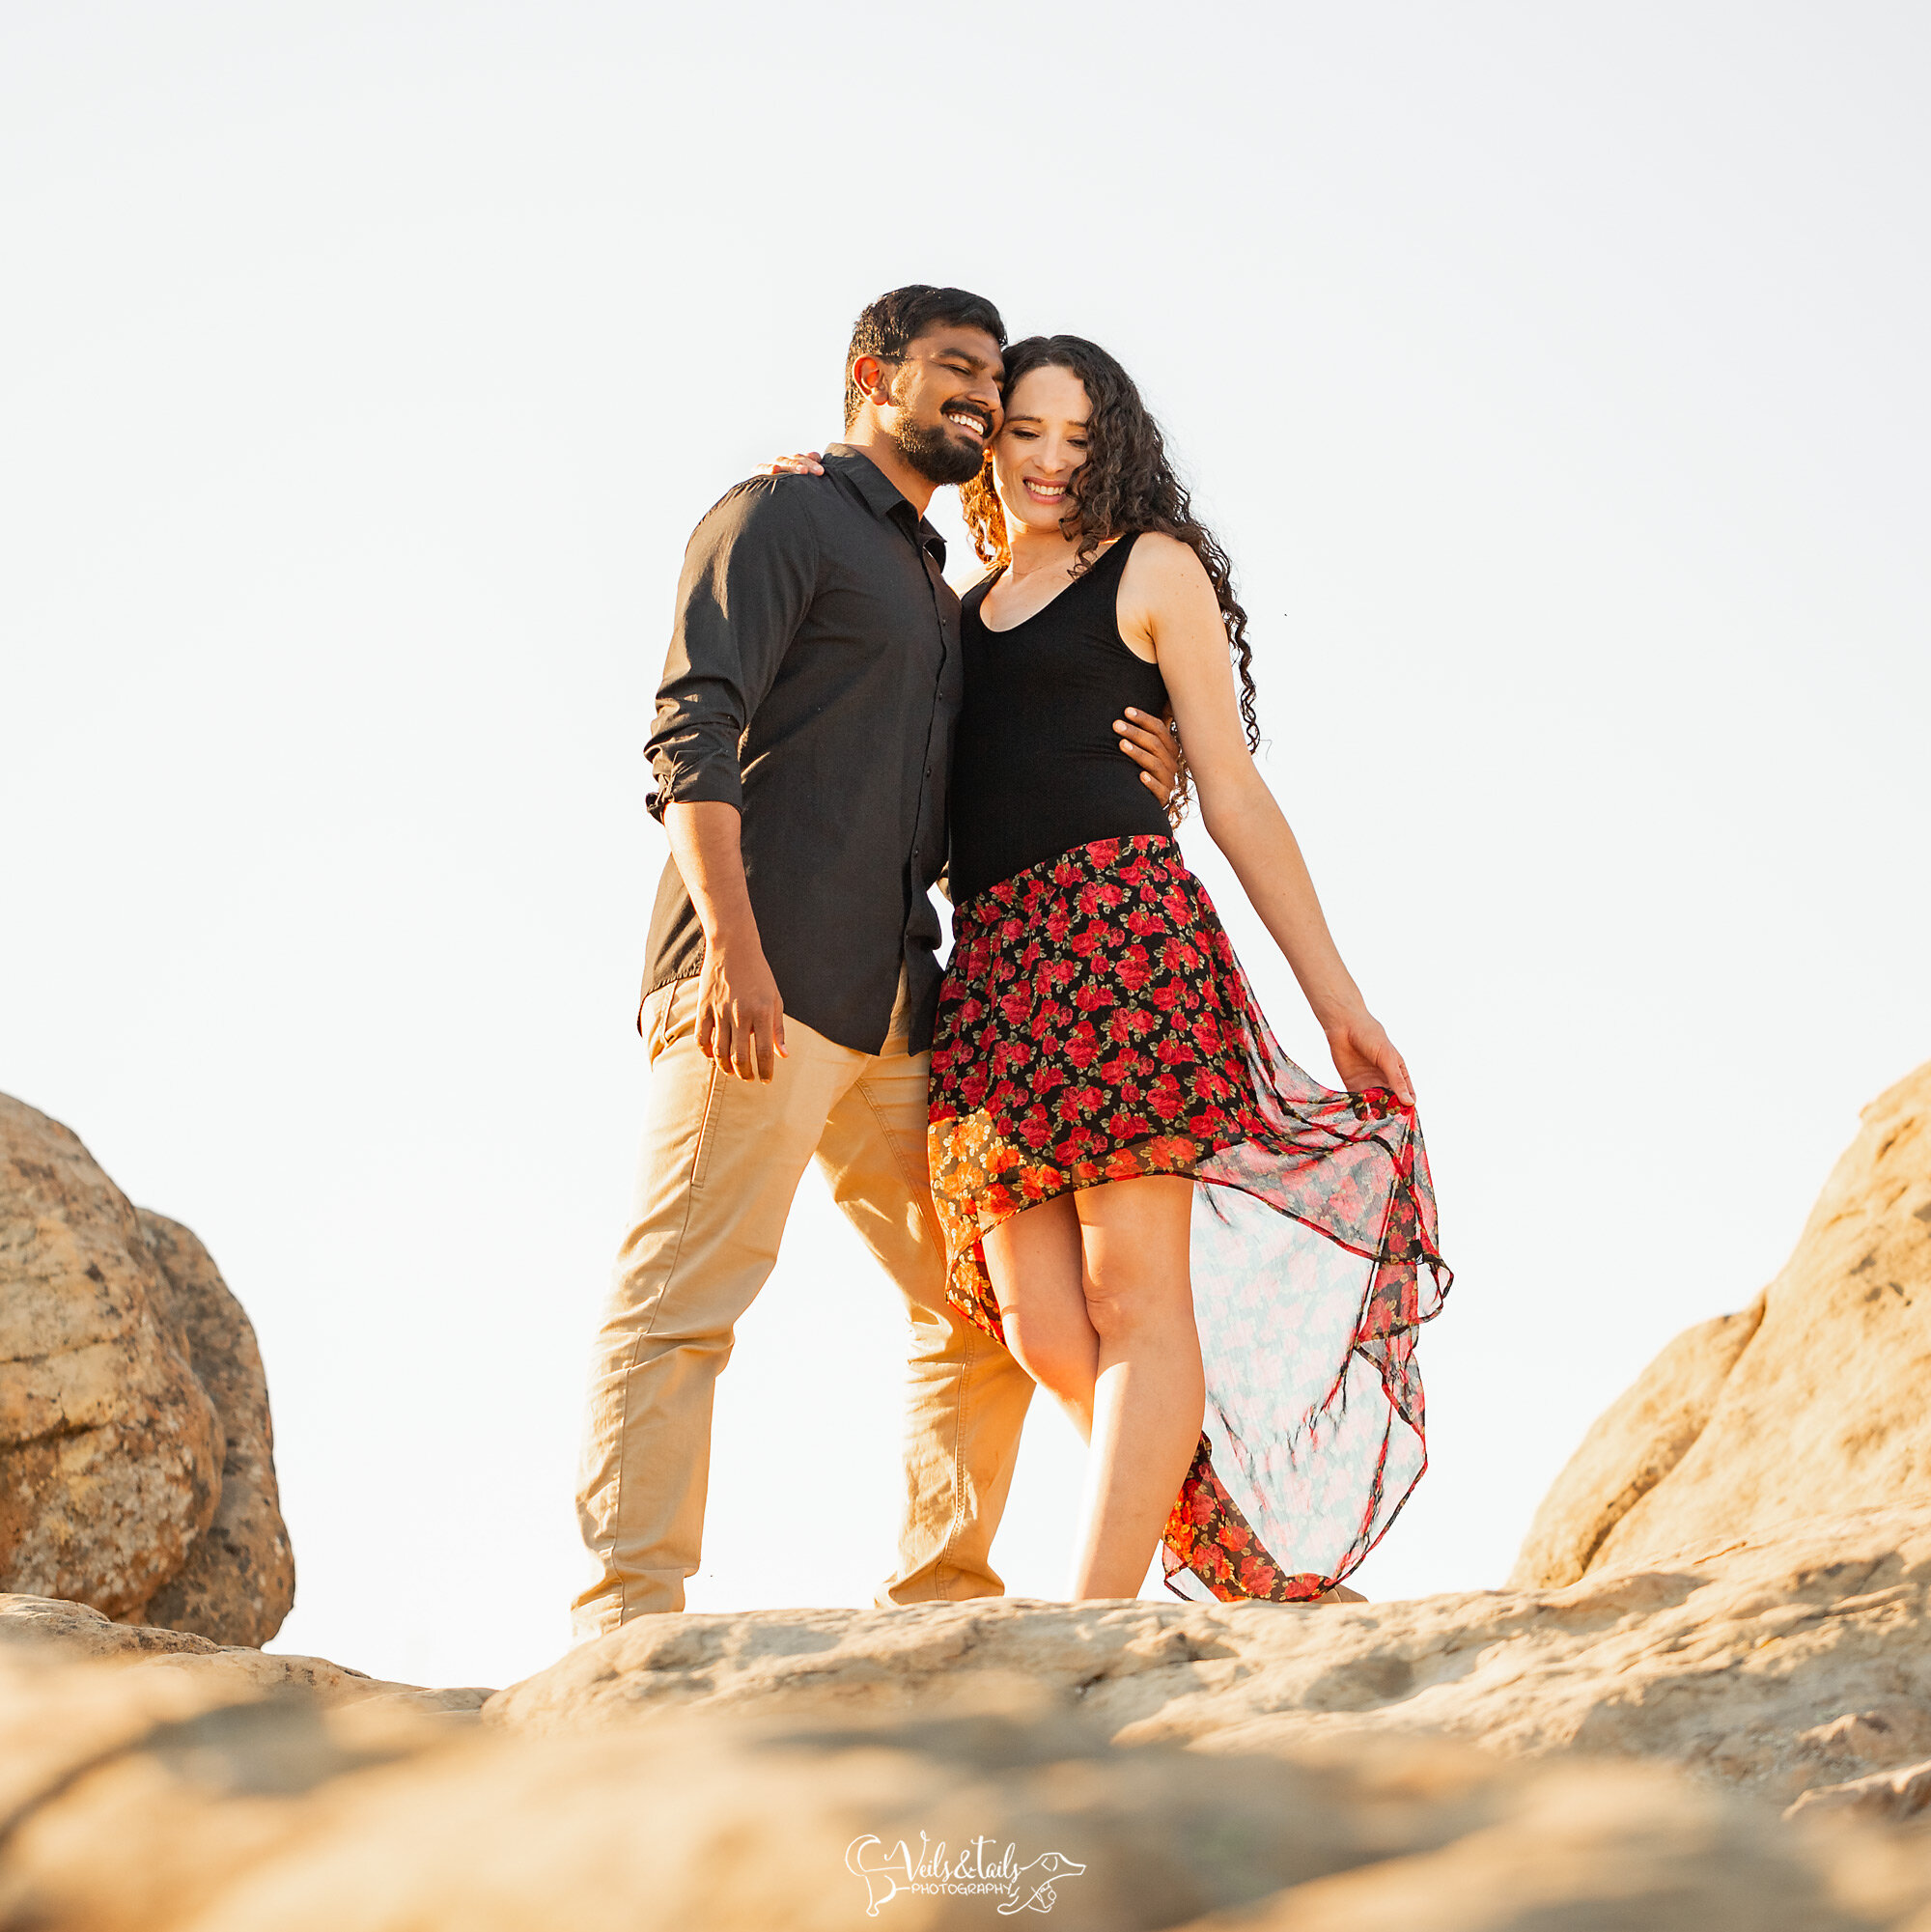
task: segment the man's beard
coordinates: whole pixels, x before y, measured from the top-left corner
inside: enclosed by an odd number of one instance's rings
[[[984,446],[968,446],[965,438],[949,434],[942,425],[930,426],[902,419],[894,434],[894,442],[904,460],[918,475],[937,485],[966,484],[978,474],[984,462]]]

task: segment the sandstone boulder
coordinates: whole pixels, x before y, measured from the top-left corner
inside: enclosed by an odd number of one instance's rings
[[[1581,1752],[1673,1762],[1708,1782],[1757,1792],[1781,1807],[1807,1790],[1918,1762],[1931,1754],[1931,1500],[1907,1507],[1809,1521],[1646,1572],[1585,1580],[1561,1591],[1480,1593],[1334,1607],[981,1602],[889,1610],[799,1610],[639,1620],[577,1650],[487,1704],[485,1722],[535,1735],[616,1725],[673,1707],[710,1713],[868,1714],[914,1709],[975,1679],[1024,1681],[1055,1694],[1119,1743],[1184,1742],[1208,1750],[1275,1750],[1394,1733],[1457,1736],[1498,1755],[1545,1758]]]
[[[1162,1744],[1116,1749],[1076,1713],[982,1682],[983,1697],[919,1713],[764,1720],[674,1713],[599,1732],[541,1737],[442,1726],[371,1701],[327,1710],[303,1697],[238,1696],[148,1665],[52,1666],[0,1646],[0,1925],[65,1932],[528,1932],[560,1925],[653,1932],[823,1932],[879,1924],[943,1932],[1047,1910],[1066,1932],[1229,1932],[1233,1926],[1496,1932],[1562,1926],[1642,1927],[1647,1932],[1876,1932],[1931,1900],[1925,1865],[1851,1828],[1806,1835],[1747,1803],[1647,1767],[1567,1765],[1550,1777],[1433,1740],[1386,1740],[1274,1756],[1204,1755]]]
[[[137,1216],[166,1285],[166,1309],[185,1342],[187,1357],[222,1425],[224,1449],[217,1504],[212,1520],[189,1552],[186,1563],[146,1605],[142,1614],[147,1623],[201,1633],[224,1645],[262,1644],[273,1637],[294,1603],[294,1556],[280,1511],[266,1375],[252,1326],[200,1241],[187,1228],[144,1209]]]
[[[199,1241],[172,1220],[135,1211],[69,1130],[18,1102],[0,1095],[0,1589],[91,1604],[111,1615],[198,1631],[224,1644],[264,1642],[279,1626],[293,1600],[293,1562],[277,1505],[265,1379],[251,1328]]]
[[[1865,1108],[1861,1131],[1835,1166],[1786,1267],[1750,1311],[1687,1330],[1595,1425],[1540,1507],[1510,1582],[1525,1588],[1569,1583],[1583,1575],[1637,1569],[1696,1545],[1756,1533],[1801,1516],[1875,1506],[1931,1490],[1931,1062]]]
[[[1749,1310],[1698,1324],[1673,1339],[1628,1390],[1598,1419],[1538,1510],[1509,1582],[1526,1588],[1561,1586],[1584,1576],[1610,1531],[1677,1466],[1706,1428],[1727,1376],[1761,1323],[1764,1303],[1762,1297]]]
[[[0,1588],[90,1603],[115,1616],[137,1611],[186,1564],[190,1549],[213,1518],[219,1496],[220,1424],[166,1310],[167,1287],[134,1211],[70,1131],[18,1102],[0,1096]]]

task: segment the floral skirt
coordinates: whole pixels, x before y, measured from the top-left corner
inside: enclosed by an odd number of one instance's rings
[[[1437,1250],[1434,1192],[1417,1118],[1386,1089],[1338,1093],[1314,1082],[1277,1048],[1208,897],[1168,837],[1142,835],[1084,845],[1000,882],[955,910],[953,960],[941,992],[932,1067],[928,1154],[955,1306],[1001,1343],[1005,1337],[980,1243],[1011,1215],[1077,1189],[1149,1174],[1195,1179],[1189,1264],[1208,1390],[1204,1433],[1161,1540],[1167,1585],[1182,1597],[1304,1601],[1346,1578],[1385,1531],[1426,1467],[1423,1394],[1413,1350],[1420,1323],[1438,1313],[1451,1278]]]

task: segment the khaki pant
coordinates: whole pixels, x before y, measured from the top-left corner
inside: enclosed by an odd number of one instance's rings
[[[787,1016],[788,1054],[769,1086],[721,1075],[695,1046],[696,981],[686,979],[652,994],[643,1015],[653,1062],[632,1226],[619,1252],[613,1290],[596,1349],[578,1509],[582,1534],[602,1573],[574,1605],[577,1638],[596,1637],[638,1615],[683,1609],[685,1580],[699,1568],[714,1385],[732,1351],[734,1328],[770,1273],[798,1181],[815,1154],[837,1202],[905,1298],[910,1326],[905,1450],[906,1492],[896,1574],[877,1592],[880,1604],[955,1600],[1001,1593],[989,1550],[1007,1498],[1032,1383],[1010,1354],[953,1313],[944,1293],[943,1246],[929,1196],[925,1136],[929,1054],[908,1055],[903,1010],[880,1055],[846,1050]],[[807,1454],[810,1445],[770,1443],[772,1453]],[[835,1505],[827,1470],[826,1520]]]

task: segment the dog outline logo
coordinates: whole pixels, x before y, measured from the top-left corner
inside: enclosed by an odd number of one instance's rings
[[[1054,1879],[1083,1874],[1086,1866],[1058,1852],[1049,1852],[1030,1862],[1017,1873],[1018,1890],[1013,1898],[996,1907],[1000,1916],[1010,1916],[1026,1909],[1049,1914],[1056,1900]]]
[[[896,1896],[901,1888],[898,1879],[888,1870],[866,1866],[862,1862],[865,1849],[882,1844],[882,1840],[875,1834],[854,1839],[848,1847],[845,1860],[849,1871],[860,1878],[866,1886],[868,1895],[867,1916],[876,1918],[882,1905]]]

